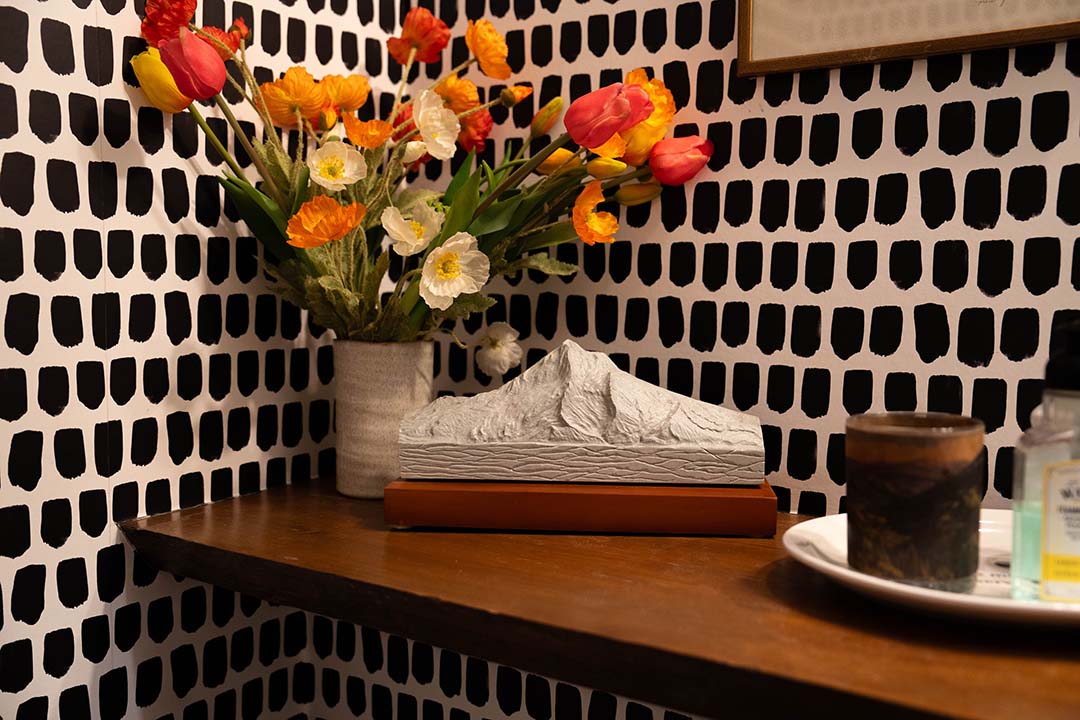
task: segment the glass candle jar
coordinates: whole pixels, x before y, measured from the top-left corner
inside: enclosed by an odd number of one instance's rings
[[[981,421],[968,417],[939,413],[902,413],[856,415],[848,419],[845,445],[848,525],[848,562],[852,568],[871,575],[930,588],[961,592],[972,590],[978,564],[978,526],[984,474],[984,427]]]

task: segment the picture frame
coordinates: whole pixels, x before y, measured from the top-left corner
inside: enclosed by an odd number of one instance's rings
[[[1080,36],[1080,0],[864,0],[738,0],[738,77],[901,59],[1067,39]]]

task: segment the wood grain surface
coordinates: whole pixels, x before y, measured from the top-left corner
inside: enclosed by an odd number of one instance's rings
[[[786,557],[778,537],[801,517],[781,515],[775,539],[391,531],[383,526],[381,502],[343,498],[325,481],[282,488],[122,524],[135,549],[164,570],[552,677],[711,717],[902,717],[933,715],[975,718],[1077,718],[1080,711],[1080,633],[978,625],[912,614],[853,595]]]

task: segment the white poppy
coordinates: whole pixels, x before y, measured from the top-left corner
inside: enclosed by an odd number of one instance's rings
[[[425,89],[415,101],[413,109],[413,116],[417,127],[429,153],[435,158],[441,160],[449,159],[455,154],[457,137],[460,131],[460,124],[454,111],[445,107],[443,99],[432,91]]]
[[[381,223],[387,234],[393,241],[393,250],[403,257],[414,255],[424,250],[437,235],[441,229],[444,217],[443,213],[436,211],[426,203],[417,203],[406,217],[397,207],[386,207],[381,216]]]
[[[406,143],[402,158],[402,164],[409,165],[415,162],[428,152],[426,144],[421,141],[410,141]]]
[[[480,369],[486,374],[493,377],[501,377],[511,368],[520,364],[523,356],[523,351],[517,340],[520,334],[507,323],[503,322],[498,322],[491,325],[476,352],[476,361]]]
[[[326,143],[310,154],[307,163],[312,181],[330,191],[339,191],[367,176],[367,166],[362,154],[345,143],[335,140]]]
[[[429,253],[422,270],[419,294],[432,309],[446,310],[459,295],[478,292],[489,279],[490,263],[488,257],[478,249],[476,238],[465,232],[459,232],[448,239],[444,244]]]

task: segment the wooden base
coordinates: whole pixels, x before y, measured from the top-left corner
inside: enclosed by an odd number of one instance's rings
[[[384,522],[395,528],[426,527],[604,533],[617,534],[716,535],[771,537],[776,531],[777,498],[766,481],[756,486],[701,486],[613,485],[578,483],[410,481],[393,481],[384,492]]]

